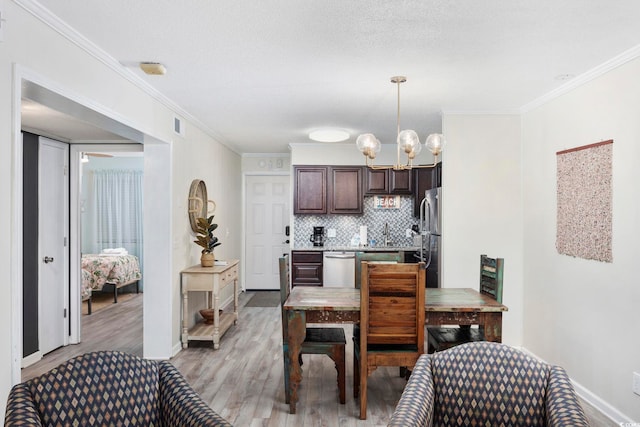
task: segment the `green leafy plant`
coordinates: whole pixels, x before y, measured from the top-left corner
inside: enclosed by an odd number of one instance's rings
[[[193,241],[204,249],[200,252],[203,254],[212,252],[215,247],[221,244],[218,240],[218,238],[213,236],[213,232],[217,229],[218,225],[212,222],[214,217],[213,215],[207,218],[198,217],[196,220],[196,240]]]

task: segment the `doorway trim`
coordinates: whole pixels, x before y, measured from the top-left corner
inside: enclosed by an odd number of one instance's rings
[[[22,280],[22,237],[23,223],[22,219],[23,181],[21,119],[21,100],[23,93],[23,82],[26,87],[30,83],[40,86],[56,95],[104,117],[140,135],[140,142],[145,144],[144,182],[145,192],[144,212],[145,218],[145,235],[148,230],[167,230],[163,233],[156,233],[152,240],[144,239],[144,263],[152,274],[154,286],[147,289],[143,294],[144,315],[143,322],[143,335],[144,357],[155,359],[169,359],[172,354],[172,338],[171,319],[166,316],[172,304],[171,229],[172,190],[171,157],[171,141],[163,140],[138,130],[123,117],[86,98],[82,97],[29,69],[19,64],[13,63],[12,118],[12,135],[11,140],[12,166],[11,214],[12,218],[10,275],[11,281],[11,382],[15,384],[21,382],[22,346]],[[156,180],[164,184],[163,191],[154,191],[153,186]],[[69,206],[73,212],[75,206]],[[145,145],[149,143],[149,151]]]

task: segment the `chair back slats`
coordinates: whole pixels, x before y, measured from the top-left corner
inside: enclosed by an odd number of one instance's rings
[[[410,344],[418,346],[424,339],[424,319],[424,286],[419,277],[423,279],[425,270],[420,268],[420,264],[382,264],[363,262],[363,287],[361,291],[361,327],[365,327],[368,344]],[[363,325],[363,310],[364,311],[367,325]]]
[[[398,263],[402,262],[402,258],[399,252],[363,252],[359,251],[354,255],[356,256],[355,279],[355,287],[360,288],[362,277],[361,271],[362,261],[369,261],[394,263]]]
[[[503,278],[504,258],[491,258],[483,254],[480,261],[480,285],[479,289],[480,293],[487,295],[495,299],[500,303],[502,303]]]
[[[378,366],[396,366],[412,369],[420,355],[424,353],[425,287],[426,266],[423,262],[418,264],[366,262],[361,263],[362,268],[360,326],[359,337],[354,339],[354,354],[356,361],[354,368],[354,397],[360,396],[360,419],[366,419],[367,394],[367,378]]]

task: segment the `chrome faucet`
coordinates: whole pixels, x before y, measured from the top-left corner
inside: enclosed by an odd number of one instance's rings
[[[388,223],[385,223],[383,234],[384,240],[384,246],[389,246],[391,242],[390,239],[389,228]]]

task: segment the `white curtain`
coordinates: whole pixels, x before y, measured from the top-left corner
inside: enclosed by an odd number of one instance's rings
[[[143,220],[142,216],[143,202],[143,171],[125,170],[111,169],[113,170],[95,170],[93,179],[94,191],[94,232],[93,247],[97,253],[107,248],[125,248],[129,254],[138,256],[142,272],[143,254]],[[144,282],[140,281],[140,290]]]

